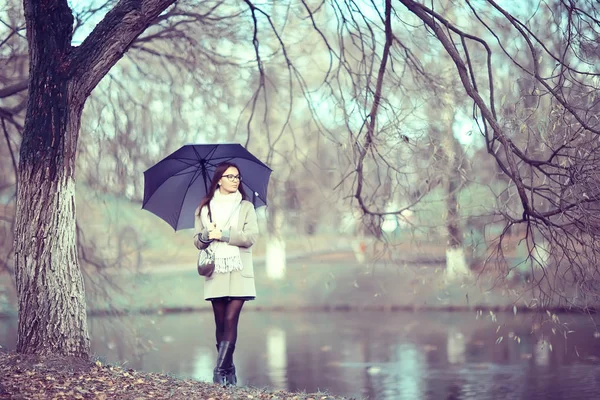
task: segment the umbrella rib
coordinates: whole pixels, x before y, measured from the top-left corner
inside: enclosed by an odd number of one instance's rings
[[[206,164],[210,166],[211,167],[216,168],[220,163],[229,161],[233,160],[235,162],[236,159],[242,159],[253,162],[259,166],[271,170],[269,167],[261,163],[257,163],[252,160],[243,157],[237,156],[235,157],[225,157],[215,158],[206,161]],[[214,160],[218,160],[220,161],[216,163],[210,162]]]
[[[216,160],[220,160],[220,162],[224,162],[229,161],[235,159],[242,159],[253,162],[254,163],[260,166],[262,166],[271,170],[271,168],[266,165],[259,160],[258,159],[254,159],[243,156],[224,156],[220,157],[214,157],[209,160],[211,161]],[[215,165],[217,164],[212,164]]]
[[[194,182],[198,179],[199,173],[202,169],[203,168],[199,168],[195,171],[191,172],[195,172],[195,176],[189,181],[186,189],[183,196],[182,195],[182,200],[180,205],[178,209],[179,209],[179,212],[177,216],[176,226],[178,226],[181,215],[181,214],[187,193]],[[202,164],[202,160],[203,160],[200,155],[194,147],[193,150],[196,154],[199,160],[198,164]],[[209,154],[214,151],[213,149]],[[216,148],[218,145],[214,147]]]
[[[186,175],[191,173],[195,173],[196,171],[197,170],[193,170],[189,171],[181,171],[174,174],[170,176],[170,177]]]
[[[150,196],[143,202],[142,207],[144,207],[150,200],[162,185],[166,182],[171,178],[173,177],[186,175],[191,173],[195,173],[194,169],[191,171],[187,171],[183,170],[171,175],[166,179],[158,186],[156,188]],[[194,166],[194,164],[191,164],[186,167]]]
[[[187,194],[187,193],[192,185],[197,179],[199,174],[195,174],[195,176],[189,181],[186,189],[182,197],[182,200],[180,205],[178,208],[179,212],[177,216],[176,224],[176,228],[179,224],[179,222],[181,215],[181,213],[183,209],[183,205],[185,201]],[[193,172],[197,172],[201,169],[197,169],[199,170]]]
[[[214,160],[219,160],[228,161],[236,158],[243,159],[253,162],[257,164],[265,167],[272,171],[273,170],[253,155],[249,153],[247,149],[240,145],[241,149],[247,152],[247,155],[231,156],[226,156],[216,157],[210,156],[215,153],[220,145],[221,144],[216,144],[214,148],[210,151],[204,159],[207,163]],[[209,164],[214,167],[219,164],[218,163],[213,163]],[[199,159],[200,157],[195,147],[194,150],[198,156]]]
[[[219,145],[218,144],[213,146],[216,146],[208,152],[206,157],[202,157],[194,146],[192,146],[192,148],[197,157],[197,161],[198,160],[202,163],[203,161],[207,161],[211,158],[211,154],[215,154],[214,153],[217,149]]]
[[[197,150],[195,146],[192,146],[192,149],[196,155],[196,156],[199,161],[199,168],[203,176],[204,184],[206,192],[208,192],[207,181],[206,183],[207,178],[208,166],[212,166],[209,162],[210,156],[215,152],[219,145],[217,144],[208,152],[206,157],[202,157]]]
[[[192,166],[199,162],[199,160],[198,159],[188,158],[177,158],[171,160],[177,161],[187,166]]]

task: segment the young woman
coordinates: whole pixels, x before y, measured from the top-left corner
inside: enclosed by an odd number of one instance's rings
[[[223,163],[217,166],[206,197],[202,200],[195,213],[195,231],[194,242],[198,250],[212,245],[215,252],[215,270],[211,276],[205,278],[204,289],[205,300],[211,301],[215,319],[218,356],[213,378],[214,383],[235,385],[237,381],[233,357],[237,335],[237,329],[240,313],[245,301],[254,299],[256,294],[251,246],[255,243],[258,233],[257,219],[253,204],[248,201],[242,185],[242,176],[238,167],[231,163]]]

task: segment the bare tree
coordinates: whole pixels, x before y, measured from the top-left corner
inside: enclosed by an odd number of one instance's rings
[[[568,136],[554,126],[548,126],[543,152],[539,152],[539,146],[529,146],[539,142],[532,137],[525,141],[519,141],[512,126],[501,120],[496,110],[495,82],[497,73],[492,64],[492,48],[484,38],[472,35],[432,9],[416,2],[407,0],[401,2],[429,28],[452,59],[466,92],[473,100],[478,114],[482,120],[482,133],[486,140],[489,154],[493,156],[504,173],[509,176],[521,206],[520,211],[507,209],[504,214],[508,225],[525,224],[526,238],[530,245],[530,255],[542,269],[538,288],[567,305],[587,306],[585,302],[575,304],[566,287],[589,287],[585,282],[595,281],[597,252],[593,214],[588,211],[597,202],[594,176],[584,172],[585,196],[572,195],[574,184],[567,173],[574,163],[584,170],[595,163],[592,148],[583,159],[577,153],[580,146],[596,134],[598,124],[590,114],[596,106],[594,101],[587,100],[597,89],[597,70],[587,67],[591,56],[583,57],[580,51],[586,47],[589,40],[597,37],[598,20],[590,3],[584,2],[577,6],[563,2],[542,2],[540,16],[551,15],[547,8],[554,8],[554,37],[558,38],[555,49],[549,48],[532,29],[538,29],[543,32],[546,26],[533,18],[528,22],[510,13],[491,0],[487,9],[496,16],[484,18],[481,11],[467,1],[471,15],[488,30],[488,34],[496,40],[500,49],[515,67],[532,77],[539,91],[533,95],[542,95],[549,99],[545,113],[550,113],[552,121],[567,121]],[[498,24],[507,22],[516,36],[528,49],[526,56],[514,56],[504,43]],[[473,43],[488,53],[487,79],[478,82],[474,64],[469,57],[471,49],[467,43]],[[542,257],[535,249],[535,244],[543,236],[548,248]],[[588,26],[592,29],[582,38],[582,26]],[[566,22],[568,29],[564,32],[557,27]],[[527,68],[521,58],[528,59],[532,68]],[[460,47],[453,44],[456,39],[461,43]],[[595,296],[594,290],[586,292]]]
[[[424,69],[422,61],[443,55],[450,58],[454,72],[474,108],[474,117],[479,125],[488,152],[506,177],[508,198],[517,200],[517,209],[512,200],[501,209],[507,228],[523,224],[524,237],[529,244],[530,254],[542,271],[533,287],[548,295],[545,300],[586,307],[586,301],[577,302],[565,287],[575,287],[597,299],[598,252],[596,208],[597,201],[596,148],[592,143],[599,131],[599,123],[596,119],[598,80],[596,43],[600,30],[598,12],[591,2],[539,1],[519,10],[508,10],[491,0],[483,3],[461,2],[433,2],[429,4],[412,0],[401,0],[397,2],[387,1],[363,6],[353,3],[329,2],[327,7],[315,7],[315,12],[305,3],[307,13],[316,25],[315,13],[331,13],[337,17],[338,35],[336,45],[324,34],[331,53],[332,65],[329,82],[339,82],[341,76],[351,82],[355,91],[349,102],[343,87],[339,90],[340,104],[357,123],[358,129],[349,124],[350,140],[356,148],[355,171],[348,179],[355,178],[354,196],[364,213],[379,216],[402,213],[406,208],[390,211],[369,200],[372,193],[364,191],[371,178],[364,171],[371,163],[392,171],[395,163],[384,159],[386,124],[395,110],[400,110],[393,95],[405,87],[400,81],[436,81],[435,73]],[[528,95],[535,103],[540,97],[539,108],[549,124],[536,132],[524,123],[518,127],[500,111],[498,107],[511,107],[501,100],[512,93],[513,87],[500,81],[500,77],[529,75],[532,91]],[[385,196],[385,185],[381,185],[381,194]],[[510,44],[516,42],[525,52]]]

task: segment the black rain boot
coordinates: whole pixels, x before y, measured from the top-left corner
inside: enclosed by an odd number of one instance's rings
[[[235,345],[230,344],[228,348],[226,353],[226,357],[224,365],[224,370],[226,385],[236,386],[237,382],[236,371],[235,366],[233,362],[233,354],[235,350]]]
[[[227,355],[232,350],[229,350],[230,346],[230,342],[226,341],[218,343],[218,352],[216,366],[213,372],[213,383],[224,385],[226,384],[226,372],[224,368],[228,365],[226,365]]]

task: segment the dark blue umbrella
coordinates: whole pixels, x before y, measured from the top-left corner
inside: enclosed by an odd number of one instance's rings
[[[151,212],[164,220],[176,230],[194,228],[194,213],[200,202],[207,192],[216,166],[223,162],[232,162],[238,165],[243,177],[242,184],[251,202],[257,207],[266,205],[268,183],[272,170],[239,144],[205,144],[201,145],[185,145],[144,172],[144,196],[142,208]]]

